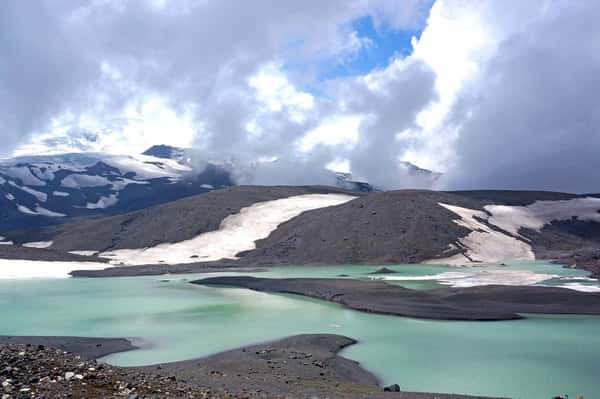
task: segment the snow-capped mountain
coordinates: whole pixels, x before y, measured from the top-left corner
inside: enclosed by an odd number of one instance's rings
[[[229,172],[221,167],[210,164],[199,173],[183,162],[149,155],[115,155],[100,153],[68,153],[68,154],[25,156],[0,161],[0,230],[4,231],[12,229],[60,223],[71,217],[121,213],[146,207],[232,185]]]
[[[377,191],[372,185],[367,182],[353,180],[353,177],[351,173],[338,172],[334,172],[336,179],[336,185],[337,187],[349,190],[363,192],[370,192]]]
[[[356,179],[351,173],[331,171],[327,169],[326,173],[331,173],[331,185],[347,190],[359,192],[369,192],[384,191],[386,190],[374,186],[366,180]],[[165,159],[175,160],[181,164],[186,165],[191,165],[191,160],[194,158],[192,149],[174,147],[166,145],[155,145],[148,149],[143,154]],[[417,178],[425,185],[432,185],[442,174],[421,168],[409,162],[401,162],[400,167],[404,169],[409,177]],[[247,177],[252,174],[248,167],[240,169],[239,165],[228,164],[227,169],[236,170],[238,174],[245,172],[244,178],[240,179],[253,181]]]
[[[9,230],[63,223],[73,217],[81,217],[117,214],[132,211],[235,184],[234,165],[209,163],[202,166],[201,170],[194,168],[192,149],[174,147],[166,145],[155,145],[138,155],[121,155],[89,150],[98,148],[97,136],[90,132],[83,131],[78,134],[49,138],[42,142],[37,149],[26,147],[34,154],[42,153],[47,155],[24,155],[0,161],[0,232]],[[330,172],[337,187],[358,192],[380,191],[367,182],[353,179],[352,174]],[[436,179],[439,175],[407,163],[406,167],[410,173]],[[26,149],[21,149],[17,154],[23,154]],[[71,150],[61,154],[59,150]]]

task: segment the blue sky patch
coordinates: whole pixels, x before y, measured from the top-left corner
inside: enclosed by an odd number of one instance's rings
[[[413,36],[419,38],[424,28],[416,30],[395,30],[387,26],[381,26],[375,27],[371,16],[366,16],[357,19],[352,23],[352,30],[362,39],[368,39],[370,44],[363,46],[355,56],[346,60],[342,60],[338,63],[324,62],[321,66],[320,80],[326,80],[334,78],[359,75],[365,74],[376,68],[385,68],[389,63],[390,59],[397,56],[406,57],[412,53],[411,40]]]

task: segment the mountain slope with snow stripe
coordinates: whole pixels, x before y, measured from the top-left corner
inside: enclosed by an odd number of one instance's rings
[[[576,220],[582,222],[600,223],[600,198],[585,197],[567,200],[547,201],[537,201],[527,206],[489,205],[484,206],[484,211],[475,210],[442,203],[438,204],[451,211],[461,217],[454,222],[472,231],[468,235],[459,239],[458,244],[463,249],[461,253],[448,258],[431,260],[429,262],[447,264],[492,263],[520,260],[532,260],[536,258],[529,238],[520,234],[526,230],[532,230],[539,233],[545,226],[555,222],[570,220]]]
[[[397,264],[431,262],[450,264],[479,264],[538,259],[559,259],[563,262],[600,274],[600,198],[558,193],[516,192],[489,193],[494,199],[482,199],[464,192],[451,193],[422,190],[403,190],[390,192],[360,193],[341,190],[333,187],[235,186],[119,215],[85,220],[58,226],[3,233],[6,241],[19,245],[32,242],[53,242],[50,249],[64,253],[102,253],[116,263],[133,264],[154,263],[151,273],[161,270],[161,264],[183,263],[210,266],[234,265],[245,266],[295,264]],[[276,209],[244,219],[239,235],[227,226],[230,221],[263,203],[315,194],[341,194],[359,197],[335,206],[312,209],[308,200],[301,213],[278,219],[261,233],[257,233],[261,224],[267,221],[270,214],[276,216],[281,213]]]
[[[97,255],[110,259],[113,264],[137,265],[163,263],[168,264],[183,264],[188,263],[214,261],[226,259],[236,259],[238,253],[255,249],[255,241],[265,238],[281,224],[293,218],[305,211],[339,205],[347,202],[357,197],[344,194],[307,194],[262,202],[258,202],[243,208],[237,213],[227,216],[221,223],[218,230],[203,233],[191,239],[172,243],[163,243],[149,248],[123,249],[101,253]]]
[[[162,243],[172,243],[189,240],[203,233],[218,230],[224,219],[231,215],[239,213],[242,209],[262,202],[309,194],[335,194],[358,195],[351,192],[331,187],[306,186],[302,187],[274,186],[235,186],[181,199],[136,211],[107,217],[84,220],[73,223],[30,230],[12,231],[5,235],[19,244],[34,241],[53,241],[53,249],[64,251],[92,251],[104,252],[113,250],[152,247]]]

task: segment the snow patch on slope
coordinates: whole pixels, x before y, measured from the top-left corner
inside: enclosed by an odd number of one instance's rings
[[[105,177],[101,176],[78,174],[71,174],[63,179],[60,184],[64,187],[71,188],[77,189],[75,188],[90,187],[109,186],[113,183]]]
[[[102,253],[100,256],[110,258],[112,264],[120,264],[133,265],[162,263],[169,264],[175,264],[213,261],[223,259],[235,259],[237,254],[243,251],[255,249],[255,241],[265,238],[281,224],[299,215],[304,211],[342,204],[356,198],[352,196],[339,194],[308,194],[270,201],[256,203],[248,207],[241,209],[239,213],[231,215],[223,220],[218,230],[202,234],[192,239],[174,243],[167,243],[148,248],[136,249],[124,249]]]
[[[52,211],[42,207],[38,205],[36,205],[36,209],[35,210],[36,214],[49,217],[65,217],[66,215],[62,213]]]
[[[458,265],[472,263],[496,263],[519,260],[534,260],[535,256],[527,238],[519,234],[522,228],[540,231],[545,225],[554,222],[574,219],[591,222],[600,222],[600,198],[587,197],[568,200],[550,201],[539,201],[527,206],[488,205],[484,206],[485,212],[442,203],[438,204],[461,217],[453,222],[472,231],[465,237],[460,239],[457,244],[464,249],[463,253],[447,258],[430,260],[425,263]]]
[[[12,186],[30,194],[37,198],[38,201],[42,202],[46,202],[47,200],[47,194],[44,193],[30,188],[26,186],[20,186],[12,181],[7,182]]]
[[[26,166],[13,166],[4,171],[4,172],[14,178],[19,179],[24,184],[34,186],[42,186],[46,185],[46,183],[33,174],[31,170]]]
[[[440,203],[439,205],[462,217],[454,222],[472,231],[467,236],[459,240],[461,247],[465,248],[465,254],[458,254],[449,258],[431,260],[426,263],[458,265],[468,263],[497,263],[510,260],[534,260],[535,257],[530,245],[516,238],[498,231],[481,222],[480,220],[487,220],[490,216],[482,211],[469,209],[447,204]]]
[[[53,241],[39,241],[37,242],[31,242],[22,244],[23,247],[34,248],[38,248],[40,249],[45,248],[49,248],[53,243]]]
[[[27,207],[22,205],[18,205],[17,208],[19,211],[25,214],[41,216],[54,217],[64,217],[67,215],[60,213],[51,211],[36,204],[36,206],[35,210],[31,210],[31,209]]]
[[[483,208],[492,214],[487,221],[514,235],[518,235],[521,228],[525,228],[540,231],[545,225],[555,221],[563,221],[572,219],[574,217],[581,221],[585,221],[600,222],[600,198],[587,197],[568,200],[552,201],[539,201],[527,206],[488,205]]]
[[[179,178],[184,174],[191,171],[191,167],[181,164],[174,160],[160,158],[144,155],[128,156],[104,155],[103,161],[109,165],[119,169],[123,171],[134,172],[137,178],[147,179],[164,177]]]
[[[87,209],[102,209],[107,208],[114,205],[118,202],[118,199],[116,194],[111,194],[110,196],[106,197],[105,196],[101,197],[100,198],[96,203],[87,203],[86,206]]]

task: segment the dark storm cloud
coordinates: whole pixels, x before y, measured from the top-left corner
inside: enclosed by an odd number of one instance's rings
[[[455,148],[459,159],[457,167],[448,174],[446,185],[452,188],[495,188],[536,189],[581,192],[600,191],[600,179],[598,173],[600,169],[600,32],[597,21],[600,16],[600,3],[591,2],[555,3],[541,18],[501,43],[497,53],[486,66],[481,76],[466,92],[454,111],[452,122],[460,128],[460,136]]]
[[[2,139],[0,154],[6,154],[19,142],[30,134],[45,127],[51,118],[66,110],[75,112],[86,107],[89,91],[94,82],[98,82],[100,75],[99,66],[87,57],[87,53],[73,43],[51,10],[42,3],[23,1],[2,1],[0,5],[0,132]]]

